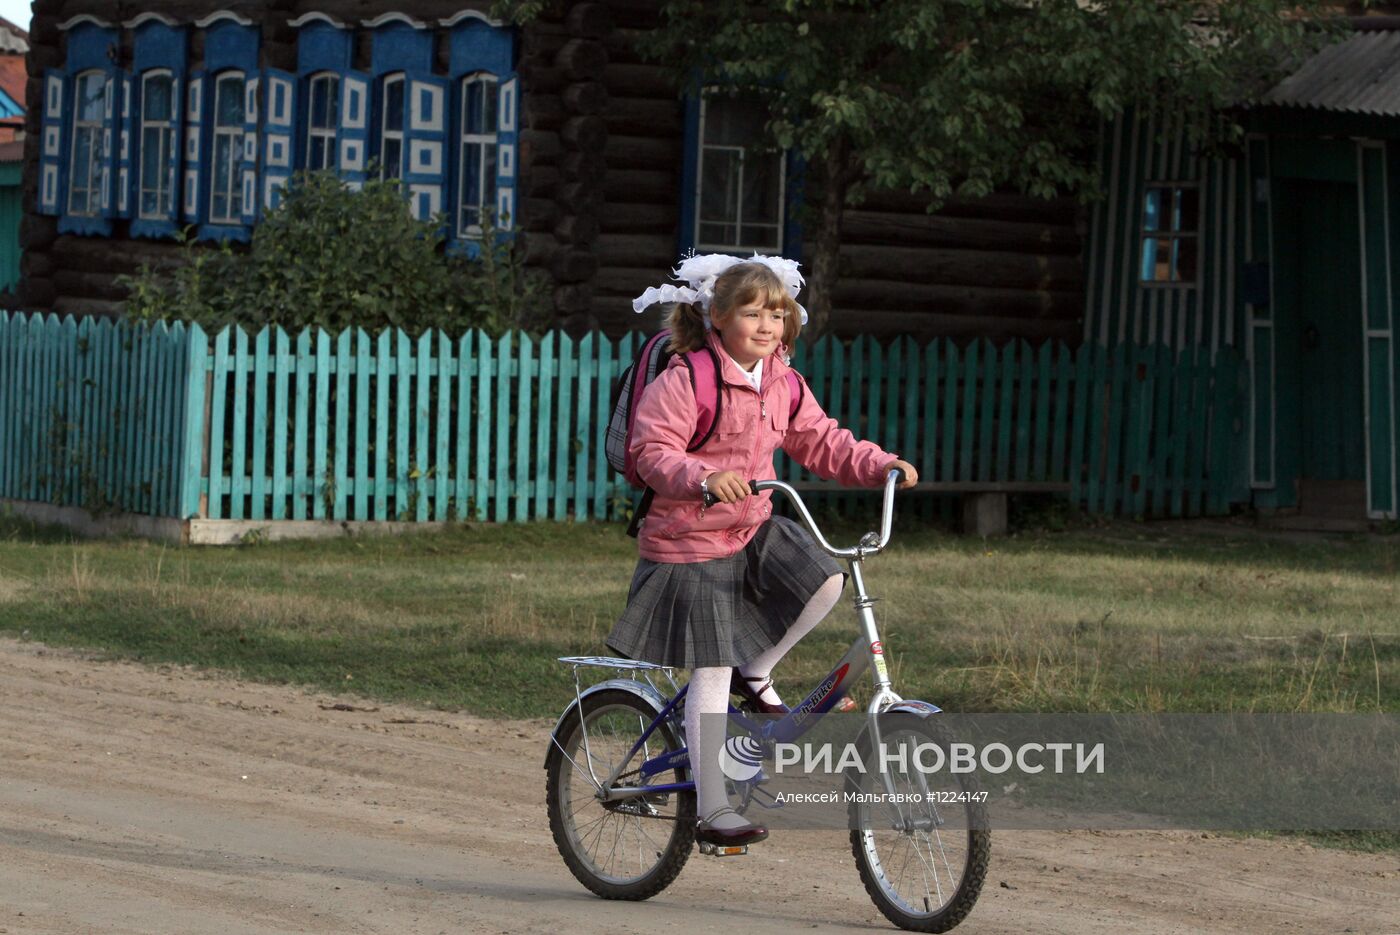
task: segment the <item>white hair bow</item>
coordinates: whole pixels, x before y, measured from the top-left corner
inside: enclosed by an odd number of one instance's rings
[[[712,302],[714,285],[719,275],[736,264],[756,262],[768,266],[777,276],[794,302],[805,281],[798,268],[799,262],[782,257],[758,255],[755,251],[752,257],[746,258],[725,254],[691,255],[683,258],[679,266],[672,271],[672,278],[687,284],[683,286],[668,284],[649,288],[632,301],[634,312],[640,313],[653,304],[677,302],[698,304],[703,310],[708,311]],[[797,303],[803,325],[807,323],[808,315],[804,307]],[[705,327],[711,326],[708,314],[705,318]]]

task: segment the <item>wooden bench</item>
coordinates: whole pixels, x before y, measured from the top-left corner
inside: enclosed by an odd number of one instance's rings
[[[1064,482],[1012,481],[959,482],[920,482],[908,491],[959,495],[962,508],[962,529],[965,534],[983,537],[1006,535],[1008,527],[1007,497],[1012,494],[1035,493],[1070,493],[1071,484]],[[788,483],[800,492],[850,492],[851,488],[846,488],[829,481],[798,481]]]

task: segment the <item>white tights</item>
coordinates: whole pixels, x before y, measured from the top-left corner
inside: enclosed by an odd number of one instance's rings
[[[696,785],[698,818],[704,819],[718,809],[728,804],[724,776],[719,769],[719,757],[725,740],[731,667],[698,667],[692,670],[685,707],[685,728],[692,772]],[[829,578],[813,595],[779,643],[739,668],[739,674],[766,678],[780,659],[828,614],[839,599],[842,587],[842,576],[838,574]],[[744,819],[732,813],[718,817],[712,824],[721,829],[738,827],[746,824]],[[762,696],[771,703],[778,703],[778,697],[771,689]]]

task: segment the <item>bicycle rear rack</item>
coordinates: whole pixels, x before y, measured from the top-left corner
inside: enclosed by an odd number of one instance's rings
[[[560,751],[580,774],[584,775],[601,794],[604,790],[603,783],[593,771],[591,751],[589,747],[587,725],[583,718],[580,677],[579,670],[585,668],[602,668],[624,673],[623,677],[636,681],[644,681],[653,691],[665,695],[664,691],[653,679],[653,675],[658,672],[664,674],[670,685],[672,696],[681,690],[673,674],[675,667],[616,657],[598,656],[557,657],[558,662],[571,666],[573,670],[576,704],[579,714],[579,721],[588,769],[586,773],[560,746]],[[559,746],[557,738],[551,738],[554,743]]]

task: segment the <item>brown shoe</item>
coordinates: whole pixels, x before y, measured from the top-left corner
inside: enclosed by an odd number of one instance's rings
[[[769,703],[763,700],[761,696],[772,684],[770,677],[743,677],[736,668],[732,671],[730,693],[739,695],[747,702],[754,713],[784,715],[791,711],[786,705]],[[757,689],[752,686],[756,682],[761,683]]]
[[[712,828],[709,823],[725,813],[739,814],[736,810],[727,805],[717,809],[705,818],[697,822],[695,837],[697,842],[724,847],[742,846],[765,840],[768,836],[768,830],[763,826],[750,823],[736,828],[728,829]]]

